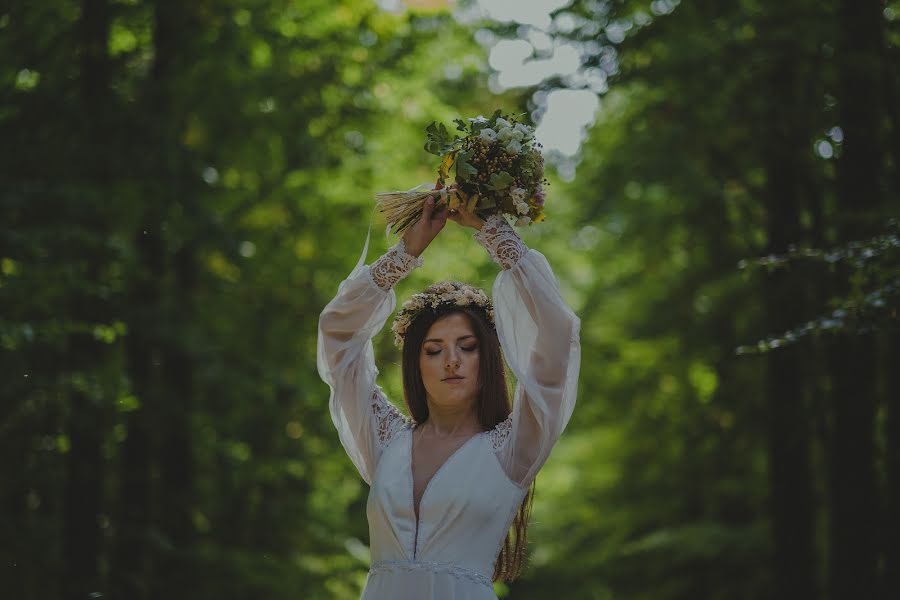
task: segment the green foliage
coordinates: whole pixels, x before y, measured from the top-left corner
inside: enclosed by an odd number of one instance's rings
[[[456,155],[455,163],[457,179],[461,181],[467,181],[472,176],[478,174],[478,170],[474,167],[473,167],[469,161],[472,155],[471,151],[464,150],[460,150]]]
[[[389,13],[370,1],[191,3],[134,2],[66,4],[37,0],[0,13],[0,156],[0,467],[3,475],[0,541],[5,596],[27,599],[96,594],[126,598],[358,598],[368,568],[366,489],[339,445],[315,365],[317,316],[358,259],[377,192],[434,180],[434,156],[457,151],[445,168],[464,180],[481,174],[460,140],[504,116],[498,110],[486,121],[453,118],[514,105],[516,118],[542,108],[528,89],[497,97],[488,90],[486,51],[473,40],[474,29],[443,12]],[[884,330],[897,324],[897,226],[848,239],[837,234],[845,220],[886,221],[889,206],[854,215],[837,214],[837,166],[845,150],[837,137],[838,21],[835,2],[646,3],[575,1],[555,14],[550,34],[576,44],[609,86],[571,182],[554,181],[552,219],[522,235],[552,263],[564,296],[583,320],[579,406],[539,479],[529,539],[533,554],[524,578],[498,592],[521,599],[554,597],[649,599],[773,597],[771,517],[766,368],[758,358],[737,356],[734,348],[768,335],[819,356],[815,329]],[[439,279],[459,279],[489,289],[497,270],[469,233],[450,224],[428,252],[425,265],[396,287],[400,299]],[[788,253],[767,250],[772,220],[770,150],[774,116],[805,133],[783,142],[802,182],[795,191],[805,237]],[[815,303],[797,332],[768,329],[759,274],[789,270]],[[824,589],[828,473],[815,464],[816,569]],[[878,116],[885,148],[882,190],[897,198],[897,111]],[[375,341],[382,386],[402,406],[399,355],[387,332]],[[813,361],[805,363],[804,404],[822,404],[832,380]],[[769,80],[769,67],[790,56],[792,105]],[[884,5],[886,49],[900,44],[896,1]],[[517,165],[524,178],[543,179],[543,163],[534,154]],[[889,481],[888,433],[878,433],[879,471]],[[489,177],[490,190],[506,190],[515,179],[508,169]],[[807,414],[811,430],[824,429],[834,416],[823,409]],[[368,263],[395,241],[374,235]],[[886,61],[883,76],[897,88],[899,61]],[[829,159],[813,150],[825,141],[835,154]],[[508,23],[493,26],[499,36],[519,30]]]
[[[449,152],[455,148],[455,142],[460,139],[458,135],[451,137],[449,132],[443,123],[437,125],[433,120],[426,129],[426,133],[427,139],[424,148],[427,152],[441,156]]]
[[[848,281],[851,286],[850,292],[828,298],[829,311],[793,328],[757,341],[754,346],[739,346],[736,351],[741,354],[764,353],[796,343],[810,335],[850,333],[857,334],[896,330],[900,324],[900,315],[897,308],[900,304],[900,220],[893,218],[887,222],[887,231],[866,240],[857,240],[829,249],[793,247],[784,255],[770,255],[750,261],[744,260],[739,263],[740,268],[752,273],[764,267],[767,271],[801,269],[811,264],[827,270],[831,277]]]
[[[499,171],[501,172],[491,174],[489,188],[493,190],[500,191],[509,188],[513,181],[513,177],[506,171]]]

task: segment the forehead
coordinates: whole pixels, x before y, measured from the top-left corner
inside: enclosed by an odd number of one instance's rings
[[[432,338],[451,339],[457,338],[466,335],[474,335],[475,332],[468,317],[461,313],[452,313],[433,322],[426,335],[426,339]]]

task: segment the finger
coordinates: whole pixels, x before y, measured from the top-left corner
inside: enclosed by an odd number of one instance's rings
[[[435,200],[433,196],[428,196],[425,201],[423,207],[422,220],[427,222],[432,218],[432,214],[434,210]]]

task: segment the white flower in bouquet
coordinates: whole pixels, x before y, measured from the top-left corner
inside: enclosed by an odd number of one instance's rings
[[[497,135],[497,139],[503,142],[513,139],[513,132],[514,130],[510,127],[503,127],[498,130]]]
[[[518,214],[521,215],[527,214],[529,210],[529,205],[525,202],[519,202],[515,204],[515,206]]]
[[[492,129],[488,128],[483,128],[479,134],[480,138],[485,140],[489,142],[492,142],[496,140],[498,136],[496,132]]]
[[[533,128],[521,123],[517,123],[514,128],[514,130],[522,134],[522,138],[518,138],[521,140],[527,141],[533,138]]]
[[[498,127],[503,128],[512,128],[513,126],[511,122],[501,117],[498,117],[495,121],[495,123]]]
[[[528,193],[526,189],[519,187],[515,187],[510,192],[510,196],[516,204],[526,200]]]
[[[521,143],[516,140],[511,140],[506,146],[506,152],[513,155],[518,154],[522,149]]]

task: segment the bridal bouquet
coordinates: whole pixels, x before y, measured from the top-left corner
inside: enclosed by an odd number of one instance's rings
[[[377,194],[377,204],[391,225],[393,232],[401,235],[422,216],[424,200],[430,195],[439,195],[436,206],[446,203],[451,209],[463,205],[482,219],[497,211],[513,217],[518,227],[540,222],[544,219],[544,162],[540,151],[541,145],[534,140],[534,128],[509,115],[502,115],[499,109],[489,118],[481,116],[467,120],[455,119],[456,129],[465,135],[451,134],[444,124],[431,123],[426,129],[425,150],[442,158],[438,170],[439,191],[418,189],[407,192],[386,192]],[[456,186],[449,191],[444,186],[453,171]]]

